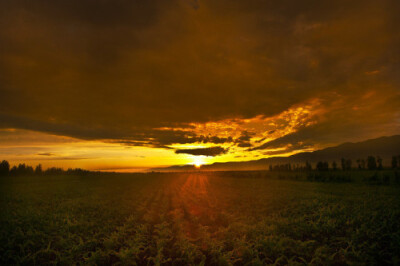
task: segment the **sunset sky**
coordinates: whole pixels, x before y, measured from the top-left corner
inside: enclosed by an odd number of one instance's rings
[[[150,0],[146,1],[110,0],[2,0],[0,4],[0,159],[7,159],[12,165],[23,162],[33,165],[82,168],[95,170],[141,171],[147,168],[183,164],[203,164],[217,162],[250,160],[314,150],[346,142],[400,134],[400,0],[368,0],[342,1],[312,0],[300,1],[278,0],[204,0],[194,1]]]

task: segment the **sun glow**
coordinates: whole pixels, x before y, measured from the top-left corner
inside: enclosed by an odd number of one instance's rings
[[[203,164],[204,166],[205,162],[202,157],[201,155],[200,157],[198,157],[194,158],[193,164],[195,168],[200,169]]]

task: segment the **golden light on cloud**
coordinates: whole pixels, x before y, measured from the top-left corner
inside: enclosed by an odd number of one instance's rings
[[[104,141],[87,141],[73,138],[42,133],[32,131],[13,129],[0,130],[0,153],[8,159],[12,165],[22,163],[26,163],[32,165],[42,164],[44,168],[51,167],[73,168],[78,167],[93,170],[116,171],[130,172],[135,171],[142,171],[152,167],[162,167],[177,164],[187,164],[192,163],[192,159],[185,155],[176,154],[171,150],[159,148],[159,149],[147,147],[132,147],[117,143],[111,143]]]
[[[216,162],[239,161],[279,155],[288,155],[305,150],[301,147],[292,149],[290,145],[282,148],[256,149],[268,142],[294,132],[301,128],[309,126],[315,123],[323,112],[318,99],[314,99],[306,103],[293,107],[277,115],[270,117],[260,115],[250,118],[235,118],[203,123],[189,123],[183,127],[167,128],[156,128],[162,131],[181,131],[193,134],[199,139],[192,143],[174,143],[166,147],[155,148],[150,145],[134,146],[127,146],[121,141],[103,140],[83,141],[75,138],[53,135],[31,131],[8,129],[2,130],[3,138],[7,138],[7,144],[0,144],[0,151],[10,154],[9,160],[13,163],[26,162],[33,164],[41,163],[45,166],[76,167],[81,167],[93,170],[116,171],[138,171],[148,168],[175,165],[191,164],[198,168],[205,164],[210,164]]]
[[[274,116],[268,117],[261,114],[251,118],[234,118],[208,122],[204,123],[190,123],[181,127],[167,128],[169,127],[158,128],[158,130],[167,131],[180,131],[193,134],[197,138],[196,142],[188,144],[173,144],[168,147],[178,149],[202,149],[217,145],[227,150],[227,152],[222,154],[218,154],[218,158],[214,158],[210,161],[219,161],[236,160],[239,158],[247,157],[253,159],[260,156],[269,156],[282,154],[286,155],[305,150],[300,148],[295,150],[291,145],[278,149],[269,149],[265,150],[257,148],[269,142],[315,124],[323,119],[323,114],[327,111],[322,107],[320,99],[315,98],[304,103],[294,106],[283,112]]]
[[[317,116],[323,113],[323,109],[321,109],[319,99],[314,99],[302,105],[295,106],[275,116],[267,117],[259,115],[252,118],[242,119],[228,119],[215,122],[210,122],[202,124],[191,123],[190,125],[194,127],[194,132],[199,135],[209,135],[221,137],[227,137],[238,138],[245,132],[252,134],[251,139],[252,144],[261,143],[292,133],[302,127],[306,127],[316,123],[318,118]]]

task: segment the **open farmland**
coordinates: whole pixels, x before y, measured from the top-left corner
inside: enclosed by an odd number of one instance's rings
[[[63,265],[78,264],[158,264],[177,265],[200,264],[226,265],[299,264],[400,264],[400,186],[395,183],[395,174],[389,171],[381,176],[383,182],[375,182],[374,173],[366,171],[362,174],[350,174],[352,182],[346,179],[342,182],[317,182],[307,174],[291,176],[285,173],[249,172],[214,173],[210,172],[151,174],[113,174],[78,176],[22,176],[2,178],[0,182],[0,264],[45,264],[54,263]]]

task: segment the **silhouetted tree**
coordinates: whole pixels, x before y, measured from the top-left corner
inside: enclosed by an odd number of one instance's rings
[[[358,169],[362,169],[361,160],[362,159],[358,159],[356,160],[358,167]]]
[[[341,164],[342,170],[346,170],[346,160],[343,158],[341,158]]]
[[[352,168],[352,160],[351,159],[347,159],[345,163],[346,167],[347,170],[351,170]]]
[[[316,167],[318,171],[328,171],[329,169],[329,167],[328,162],[321,162],[321,161],[317,163]]]
[[[37,175],[41,175],[43,173],[42,166],[41,164],[38,164],[35,169],[35,174]]]
[[[362,159],[361,162],[362,169],[365,169],[366,163],[365,159]]]
[[[341,158],[341,164],[342,170],[351,170],[352,168],[352,160],[350,159]]]
[[[34,171],[33,167],[31,166],[26,166],[26,174],[31,175],[33,175]]]
[[[64,173],[64,170],[62,168],[52,167],[47,169],[43,172],[47,175],[59,175]]]
[[[19,164],[17,168],[17,173],[18,175],[25,174],[26,174],[27,170],[27,168],[24,162],[23,164]]]
[[[10,170],[10,172],[9,170],[10,175],[16,175],[17,171],[17,167],[15,166],[13,166]]]
[[[332,168],[335,172],[337,169],[337,164],[334,160],[332,163]]]
[[[398,163],[397,156],[393,156],[392,158],[392,162],[391,165],[392,163],[392,168],[395,169],[398,167]]]
[[[0,164],[0,176],[4,176],[8,175],[10,170],[10,166],[8,162],[9,161],[3,160]]]
[[[78,175],[80,176],[85,175],[90,173],[90,171],[81,169],[82,168],[74,168],[76,169],[69,168],[65,173],[69,175]]]
[[[367,166],[369,170],[375,170],[377,167],[376,160],[374,156],[368,156],[367,161]]]
[[[305,167],[307,171],[313,170],[312,169],[312,168],[311,164],[307,161],[306,162],[306,166]]]
[[[382,162],[382,158],[379,156],[377,156],[377,168],[380,170],[384,169],[383,168]]]
[[[21,163],[17,166],[15,166],[11,168],[10,173],[12,175],[33,175],[34,171],[33,167],[28,165],[22,164]]]
[[[276,165],[270,167],[270,170],[273,171],[291,171],[291,167],[290,163],[286,164]]]

